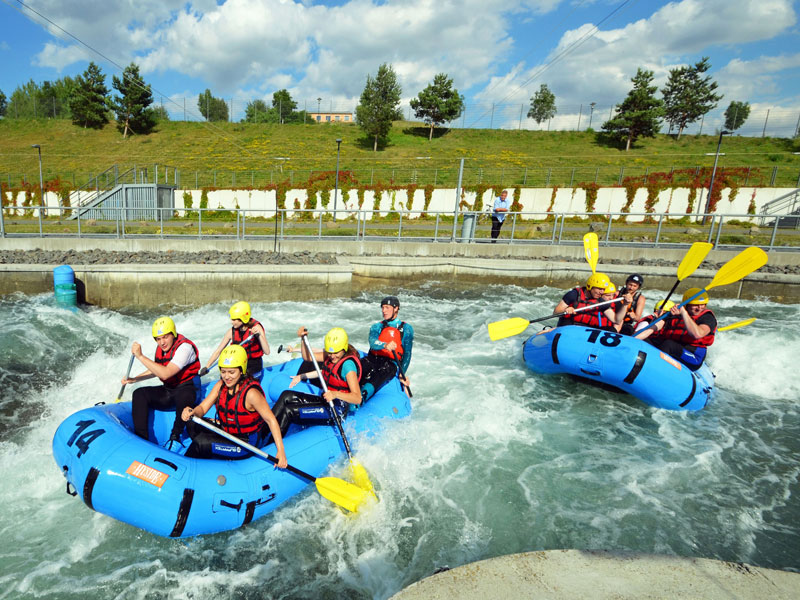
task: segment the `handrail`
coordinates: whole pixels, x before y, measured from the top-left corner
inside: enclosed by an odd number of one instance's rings
[[[789,213],[793,212],[796,207],[800,204],[800,187],[771,201],[764,204],[761,208],[761,214],[768,215],[777,213],[787,206],[791,206]]]

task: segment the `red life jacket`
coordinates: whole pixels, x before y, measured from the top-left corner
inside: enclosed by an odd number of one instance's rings
[[[393,352],[389,351],[384,348],[380,350],[376,350],[370,349],[369,353],[374,355],[386,357],[392,359],[402,360],[404,349],[402,345],[402,330],[391,326],[387,326],[384,320],[382,331],[377,339],[385,344],[391,341],[395,342],[397,346]],[[405,323],[401,322],[401,328]]]
[[[588,310],[574,314],[572,318],[574,324],[603,328],[613,327],[613,322],[604,315],[607,306],[598,308],[597,311]],[[600,299],[594,300],[583,286],[577,288],[579,299],[572,305],[576,310],[599,303]]]
[[[695,338],[689,333],[681,316],[679,315],[666,319],[664,327],[659,333],[659,337],[663,339],[671,339],[685,346],[710,347],[714,342],[716,327],[708,334],[700,338]],[[702,316],[712,311],[705,309],[692,319],[696,321]]]
[[[258,336],[254,334],[253,329],[257,326],[261,325],[257,320],[251,319],[247,326],[240,329],[232,328],[231,334],[232,344],[241,345],[247,351],[248,359],[254,359],[262,357],[264,353]],[[252,334],[251,339],[243,343],[241,342]]]
[[[240,382],[238,391],[231,395],[227,387],[223,384],[220,389],[217,405],[218,418],[224,430],[234,435],[245,437],[260,430],[265,423],[258,412],[246,410],[245,402],[246,394],[250,389],[255,388],[264,396],[263,388],[251,377],[247,376]]]
[[[356,364],[359,383],[362,376],[362,366],[359,358],[356,352],[344,354],[346,355],[335,364],[331,364],[330,359],[326,358],[321,367],[322,374],[329,390],[344,391],[350,391],[350,387],[346,379],[341,377],[340,372],[345,360],[352,359]]]
[[[166,366],[172,359],[179,346],[185,343],[190,344],[194,351],[195,355],[195,360],[186,366],[171,377],[163,381],[164,385],[169,388],[173,388],[191,381],[199,372],[201,367],[199,359],[199,353],[195,344],[181,334],[178,334],[172,346],[168,352],[164,353],[159,346],[156,350],[155,363]]]

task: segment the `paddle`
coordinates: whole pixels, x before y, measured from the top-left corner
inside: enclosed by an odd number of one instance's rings
[[[317,490],[323,497],[352,512],[356,511],[370,493],[356,486],[341,479],[330,477],[317,478],[288,464],[286,470],[315,483]],[[196,416],[192,416],[192,421],[248,450],[254,454],[276,465],[279,460],[256,447],[234,436]]]
[[[596,271],[596,268],[599,258],[598,237],[596,233],[591,232],[584,235],[583,239],[585,256],[587,261],[591,268],[593,275]]]
[[[399,373],[405,380],[405,373],[402,368],[401,363],[397,354],[394,350],[392,352],[394,359],[396,365]],[[409,398],[413,398],[413,395],[411,391],[409,386],[401,383],[402,387],[407,393]]]
[[[328,401],[330,411],[340,434],[350,461],[353,477],[357,486],[362,489],[370,493],[374,494],[374,489],[365,468],[353,457],[350,446],[345,434],[340,417],[332,401]],[[306,333],[301,338],[310,356],[316,371],[322,388],[324,393],[328,391],[327,385],[309,342]]]
[[[129,377],[135,357],[132,353],[131,355],[125,377],[126,381]],[[124,391],[127,384],[122,384],[121,388],[115,401],[116,403],[121,402]]]
[[[664,302],[665,305],[681,281],[692,274],[699,266],[713,247],[712,244],[704,242],[695,242],[689,249],[679,265],[677,273],[677,280],[669,292]]]
[[[566,315],[566,311],[552,314],[532,320],[516,317],[488,324],[489,335],[491,340],[495,341],[516,335],[524,332],[530,324]],[[594,304],[581,308],[575,310],[573,314],[579,312],[588,311],[620,301],[624,298],[620,297],[614,299]]]
[[[757,318],[751,318],[745,320],[734,323],[717,329],[717,332],[727,331],[741,327],[746,326],[754,322]]]
[[[767,263],[768,257],[766,252],[756,247],[748,247],[722,266],[709,284],[694,295],[681,302],[678,307],[682,307],[712,288],[729,284],[738,281]],[[654,320],[645,328],[639,331],[637,335],[649,329],[653,328],[655,324],[669,316],[671,312],[666,312]]]
[[[242,346],[254,337],[258,337],[259,334],[252,333],[244,339],[238,344]],[[209,373],[210,369],[206,367],[202,367],[198,373],[198,376],[202,377]],[[216,363],[210,367],[212,369],[219,365]],[[232,344],[232,340],[227,343],[226,347]],[[277,351],[280,352],[280,349]]]

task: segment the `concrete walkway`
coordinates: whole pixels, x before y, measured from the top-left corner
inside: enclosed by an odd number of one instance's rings
[[[654,555],[612,553],[603,551],[553,550],[503,556],[469,564],[433,575],[415,583],[393,596],[391,600],[469,600],[508,599],[567,600],[585,599],[600,600],[642,600],[647,599],[690,600],[797,600],[800,596],[800,574],[761,568],[739,563]]]

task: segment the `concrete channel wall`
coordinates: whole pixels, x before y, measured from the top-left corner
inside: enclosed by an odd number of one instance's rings
[[[338,265],[105,264],[73,264],[79,284],[79,300],[105,307],[174,305],[189,306],[243,299],[263,302],[296,299],[317,299],[353,296],[363,290],[387,290],[399,287],[413,287],[423,282],[440,281],[457,287],[507,282],[528,287],[544,285],[565,288],[584,282],[588,273],[581,245],[536,245],[423,243],[371,241],[350,242],[309,240],[280,242],[280,252],[329,252],[338,254]],[[7,238],[0,241],[0,250],[105,251],[134,252],[272,251],[273,245],[255,240],[193,240],[57,238]],[[686,253],[684,249],[601,247],[599,268],[620,284],[631,271],[644,274],[647,288],[669,289],[676,280],[676,266]],[[713,290],[712,296],[751,299],[761,298],[788,303],[800,302],[800,275],[757,272],[734,284]],[[0,264],[0,295],[16,292],[31,294],[53,291],[52,265]],[[800,253],[772,252],[768,264],[795,269],[800,263]],[[701,268],[681,283],[679,290],[709,282],[717,270]],[[736,255],[739,251],[712,251],[705,263],[722,263]],[[669,261],[673,266],[640,265],[640,259]]]

